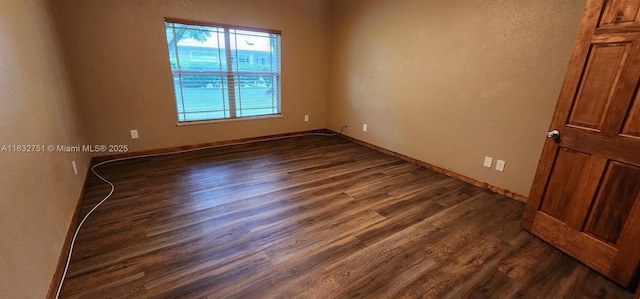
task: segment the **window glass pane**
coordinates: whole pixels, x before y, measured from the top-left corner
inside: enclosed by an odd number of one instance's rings
[[[267,33],[242,30],[230,30],[230,47],[232,51],[233,67],[233,71],[266,72],[279,72],[279,63],[272,58],[276,52],[274,46],[276,35]]]
[[[279,85],[276,76],[237,76],[235,81],[240,83],[235,87],[237,96],[236,103],[238,110],[238,116],[252,116],[270,114],[276,114],[280,113],[279,106]]]
[[[172,70],[216,70],[221,71],[226,69],[224,30],[223,28],[167,23],[167,38]]]
[[[227,118],[230,116],[229,111],[229,102],[228,90],[226,80],[224,75],[197,74],[184,74],[180,75],[174,75],[174,86],[176,93],[178,115],[179,121],[193,121],[211,119]]]

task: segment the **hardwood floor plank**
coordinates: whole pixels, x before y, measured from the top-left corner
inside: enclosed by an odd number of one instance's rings
[[[519,228],[523,204],[334,136],[310,135],[115,162],[97,167],[97,171],[115,185],[115,193],[86,222],[79,235],[68,274],[63,286],[61,298],[408,298],[632,298],[630,293]],[[107,185],[94,176],[88,178],[81,216],[85,214],[110,191]]]
[[[345,288],[345,293],[337,297],[361,297],[390,296],[409,283],[416,277],[413,276],[420,275],[437,263],[433,259],[425,258],[421,254],[424,250],[423,245],[441,233],[440,230],[423,221],[397,234],[380,241],[334,264],[327,268],[328,274],[335,278]]]
[[[432,270],[427,272],[406,287],[402,295],[411,297],[423,295],[427,297],[438,298],[465,298],[464,294],[479,283],[478,278],[487,276],[491,272],[491,268],[497,264],[501,256],[505,255],[508,248],[490,235],[479,236],[478,241],[461,248],[454,258],[450,259],[442,260],[435,265]]]
[[[489,273],[476,283],[474,287],[465,295],[465,298],[514,298],[518,298],[517,293],[523,286],[518,282],[513,280],[505,274],[499,271],[492,269]]]
[[[360,241],[351,236],[344,236],[327,243],[323,246],[299,253],[297,259],[287,259],[274,266],[274,268],[263,272],[251,278],[224,290],[209,294],[225,298],[263,298],[270,290],[274,290],[288,283],[296,283],[300,278],[303,275],[311,269],[318,269],[343,258],[350,254],[354,248],[361,249],[365,247]]]

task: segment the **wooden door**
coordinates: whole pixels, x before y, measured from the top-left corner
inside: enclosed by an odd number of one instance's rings
[[[576,43],[550,128],[559,132],[559,138],[546,141],[522,221],[522,227],[625,287],[632,287],[640,259],[640,96],[638,92],[640,85],[640,0],[588,0]]]

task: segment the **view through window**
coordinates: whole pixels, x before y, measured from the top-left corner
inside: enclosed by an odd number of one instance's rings
[[[185,122],[227,119],[257,116],[279,115],[281,111],[280,88],[280,32],[268,30],[252,29],[209,23],[170,19],[165,20],[170,63],[173,76],[178,122]]]

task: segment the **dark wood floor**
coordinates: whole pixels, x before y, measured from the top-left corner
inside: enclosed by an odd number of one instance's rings
[[[80,234],[61,298],[115,298],[119,297],[188,298],[339,298],[344,297],[389,298],[631,298],[632,294],[519,228],[523,204],[355,144],[338,137],[326,136],[305,136],[153,158],[143,158],[101,166],[98,171],[115,184],[116,192],[86,223]],[[94,178],[89,179],[82,214],[86,212],[108,192],[108,186]]]

